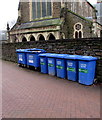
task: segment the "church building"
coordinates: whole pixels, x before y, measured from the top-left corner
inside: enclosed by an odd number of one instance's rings
[[[54,1],[53,3],[53,0],[38,0],[40,1],[34,0],[30,0],[26,2],[20,0],[18,10],[18,18],[16,24],[8,31],[9,35],[9,42],[19,42],[34,41],[53,40],[60,39],[79,38],[99,37],[100,37],[100,33],[101,32],[97,33],[97,24],[96,9],[86,0],[78,0],[75,2],[76,0],[71,0],[63,1],[65,0],[60,0],[60,2]],[[98,24],[98,28],[100,32],[102,29],[102,25]]]

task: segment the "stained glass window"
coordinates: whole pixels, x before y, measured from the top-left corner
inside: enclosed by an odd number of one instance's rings
[[[37,18],[40,18],[41,16],[41,2],[37,2]]]
[[[32,2],[32,16],[34,20],[36,17],[36,2]]]
[[[47,2],[47,16],[51,16],[51,11],[52,13],[51,8],[51,2]]]
[[[43,2],[38,2],[35,0],[33,0],[32,5],[32,19],[34,19],[42,17],[51,16],[52,14],[51,0],[42,0],[44,1],[40,0]]]
[[[42,4],[42,17],[45,17],[46,15],[46,1],[43,1]]]

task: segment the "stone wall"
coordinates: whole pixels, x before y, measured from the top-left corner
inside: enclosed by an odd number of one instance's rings
[[[57,18],[58,17],[59,19],[60,16],[61,4],[60,2],[53,2],[52,8],[53,6],[52,10],[53,8],[52,12],[52,16],[53,18]]]
[[[102,81],[102,38],[86,38],[82,39],[68,39],[64,40],[42,41],[27,42],[17,43],[10,43],[2,44],[2,59],[14,62],[18,62],[17,61],[16,49],[25,48],[37,48],[44,49],[48,52],[53,53],[59,53],[72,54],[87,55],[94,56],[100,58],[97,62],[97,79],[100,81]]]

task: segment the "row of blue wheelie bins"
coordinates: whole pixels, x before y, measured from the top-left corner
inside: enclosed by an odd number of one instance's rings
[[[88,56],[74,55],[62,54],[46,53],[46,51],[42,49],[38,49],[35,48],[31,49],[21,49],[17,50],[18,58],[18,63],[21,64],[37,67],[40,67],[42,73],[48,74],[50,75],[54,75],[61,78],[67,78],[67,79],[72,81],[76,81],[82,84],[87,85],[92,85],[94,82],[95,75],[96,63],[97,58],[96,57]]]

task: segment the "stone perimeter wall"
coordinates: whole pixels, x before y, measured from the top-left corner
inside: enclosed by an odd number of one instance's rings
[[[18,62],[17,61],[16,49],[25,48],[37,48],[44,49],[48,52],[53,53],[60,53],[71,54],[88,55],[97,57],[100,59],[97,61],[96,76],[97,80],[102,82],[102,38],[85,38],[81,39],[68,39],[64,40],[42,41],[27,42],[17,43],[8,43],[4,44],[3,42],[1,49],[2,47],[2,59],[5,60],[14,62]]]

